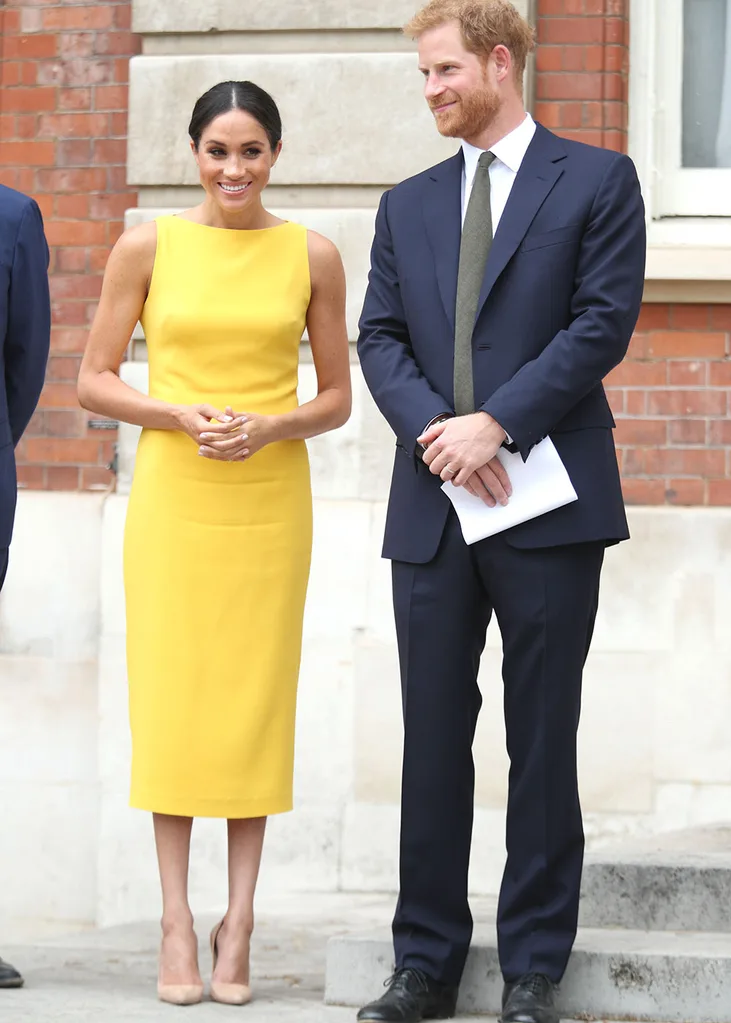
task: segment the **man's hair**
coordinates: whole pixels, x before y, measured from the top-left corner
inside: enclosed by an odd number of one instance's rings
[[[521,86],[528,56],[535,48],[535,32],[509,0],[431,0],[404,26],[404,32],[412,38],[417,38],[426,31],[454,20],[459,23],[466,48],[477,55],[486,59],[497,45],[504,45],[510,52],[514,62],[516,81]]]

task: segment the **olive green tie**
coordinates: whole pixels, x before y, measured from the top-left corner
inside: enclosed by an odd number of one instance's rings
[[[455,411],[458,416],[474,412],[473,360],[472,343],[476,314],[488,256],[493,240],[493,234],[490,197],[490,183],[489,168],[495,157],[491,152],[483,152],[480,157],[462,231],[457,288],[455,329],[454,384]]]

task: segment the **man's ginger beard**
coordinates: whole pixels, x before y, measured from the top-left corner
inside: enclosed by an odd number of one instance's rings
[[[441,113],[434,113],[437,129],[444,137],[467,139],[478,135],[493,122],[500,109],[500,95],[486,86],[459,96],[449,91],[435,100],[431,109],[450,103],[456,104]]]

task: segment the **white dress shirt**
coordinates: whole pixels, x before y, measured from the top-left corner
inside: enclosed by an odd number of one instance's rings
[[[536,125],[530,114],[526,114],[524,121],[515,129],[496,143],[490,150],[496,158],[489,167],[491,191],[491,206],[493,234],[497,232],[498,225],[505,208],[517,174],[536,130]],[[463,225],[477,169],[479,159],[483,151],[463,140],[464,169],[462,183],[462,221]]]

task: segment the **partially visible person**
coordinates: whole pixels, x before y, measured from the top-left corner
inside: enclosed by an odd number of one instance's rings
[[[125,566],[128,665],[132,740],[132,806],[153,812],[163,900],[162,939],[158,991],[161,1001],[192,1005],[204,994],[187,887],[192,818],[200,816],[228,819],[229,901],[227,912],[210,937],[213,955],[212,998],[240,1005],[249,1000],[249,943],[253,925],[253,903],[267,816],[292,809],[295,710],[304,607],[311,553],[312,508],[306,439],[341,426],[350,413],[350,374],[345,308],[345,278],[339,253],[328,240],[296,223],[277,218],[262,206],[262,194],[282,148],[282,122],[273,98],[251,82],[223,82],[199,98],[188,129],[205,197],[198,207],[126,231],[112,253],[79,379],[80,400],[88,409],[143,427],[126,523]],[[144,326],[150,363],[149,397],[120,381],[118,369],[137,319]],[[317,375],[318,395],[300,406],[297,397],[300,344],[306,326]]]
[[[0,591],[5,580],[17,498],[16,468],[14,451],[35,410],[44,382],[50,342],[50,302],[47,270],[49,257],[40,210],[33,199],[0,184]],[[0,989],[21,987],[24,979],[14,967],[0,959]]]

